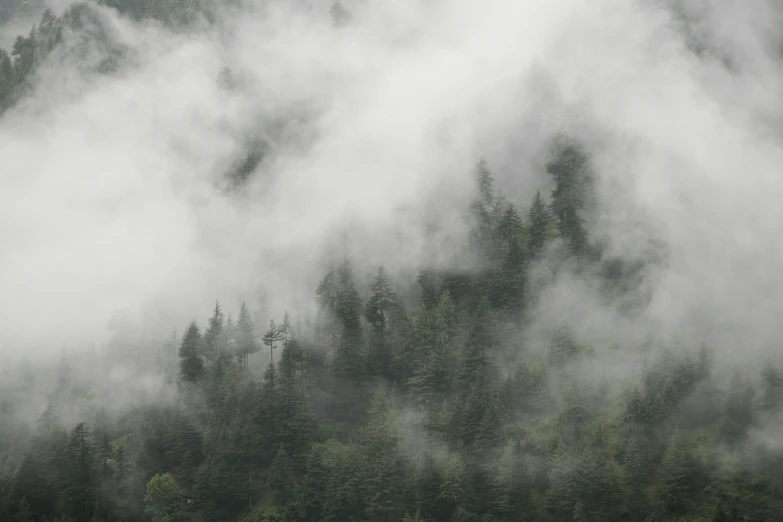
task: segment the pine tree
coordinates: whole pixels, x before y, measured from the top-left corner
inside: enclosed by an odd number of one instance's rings
[[[325,493],[329,471],[324,461],[324,452],[321,444],[314,444],[307,459],[305,476],[302,485],[302,497],[304,501],[305,520],[308,522],[316,522],[322,520],[322,516],[325,500]]]
[[[270,325],[268,329],[263,338],[264,345],[269,346],[270,352],[270,365],[274,365],[274,349],[276,348],[275,344],[283,339],[283,336],[273,320],[271,320]]]
[[[732,380],[727,398],[724,405],[723,417],[719,426],[719,435],[721,440],[731,446],[739,444],[745,440],[748,430],[753,423],[753,408],[755,391],[751,383],[746,382],[736,375]]]
[[[531,256],[536,256],[542,251],[549,237],[551,222],[551,217],[548,209],[543,201],[540,191],[537,191],[534,199],[528,214],[529,231],[528,238],[528,250]]]
[[[562,237],[573,254],[582,254],[587,246],[587,236],[582,213],[585,207],[588,178],[587,165],[587,156],[580,146],[569,140],[561,140],[554,146],[553,157],[547,165],[547,171],[553,176],[556,186],[552,193],[552,212],[555,218]]]
[[[187,329],[180,346],[179,352],[180,362],[180,377],[184,382],[194,383],[200,381],[204,375],[205,371],[204,364],[200,354],[201,350],[202,340],[199,329],[195,322],[192,322]]]
[[[371,288],[371,295],[365,306],[365,316],[372,329],[368,362],[369,369],[372,374],[386,377],[390,377],[391,363],[391,343],[388,338],[390,326],[389,321],[390,316],[397,304],[396,296],[392,289],[382,265],[378,270]]]
[[[415,503],[417,510],[425,520],[445,520],[446,515],[445,511],[446,507],[440,493],[443,481],[440,470],[432,454],[427,453],[422,460],[422,464],[418,470],[415,483]]]
[[[694,492],[698,490],[699,480],[698,465],[681,433],[677,432],[673,435],[665,454],[661,467],[661,480],[660,499],[664,504],[669,512],[676,515],[686,513],[690,507]]]
[[[337,289],[335,314],[341,326],[341,334],[333,363],[333,368],[337,374],[355,381],[361,380],[365,373],[366,368],[364,355],[361,350],[362,344],[361,313],[362,303],[354,283],[351,264],[347,261],[339,267],[337,274]]]
[[[279,448],[270,468],[270,483],[274,496],[277,505],[285,506],[295,501],[296,487],[294,473],[291,461],[282,445]]]
[[[457,310],[447,290],[441,296],[426,325],[431,334],[423,345],[423,359],[416,369],[409,383],[411,389],[419,401],[432,416],[445,398],[452,387],[456,370],[456,359],[453,345],[456,335]]]
[[[489,304],[487,298],[482,298],[477,305],[473,315],[471,328],[468,333],[468,338],[463,351],[459,372],[459,379],[460,385],[464,391],[485,381],[490,377],[490,352],[493,344],[491,320]]]
[[[470,486],[470,480],[468,470],[464,461],[459,455],[451,455],[448,461],[441,486],[439,496],[444,503],[444,511],[445,516],[442,520],[448,520],[458,512],[464,505],[469,505],[472,498],[472,492]]]
[[[510,443],[501,460],[498,475],[495,486],[496,496],[496,510],[502,520],[523,522],[535,520],[535,515],[532,504],[531,490],[525,467],[517,443]]]
[[[491,210],[493,206],[495,198],[494,189],[494,180],[485,162],[482,158],[477,165],[475,171],[476,180],[477,196],[471,204],[471,210],[476,227],[473,233],[473,242],[475,247],[484,256],[488,255],[492,252],[493,225],[491,217]]]
[[[10,106],[11,98],[15,84],[15,75],[11,58],[5,50],[0,49],[0,112]]]
[[[319,314],[317,323],[318,335],[328,340],[328,346],[332,353],[336,353],[340,335],[340,327],[337,315],[338,299],[338,280],[337,273],[332,266],[325,275],[320,282],[317,288],[316,294],[318,299],[319,309]]]
[[[517,240],[524,232],[522,221],[515,207],[511,204],[507,204],[503,210],[498,228],[499,235],[505,242],[510,243]]]
[[[301,350],[296,339],[292,339],[283,350],[279,369],[281,419],[279,423],[279,432],[289,456],[296,465],[300,466],[306,456],[305,451],[312,439],[315,429],[315,420],[307,400],[304,383],[297,369],[301,358]]]
[[[634,438],[625,454],[624,463],[626,486],[629,493],[628,506],[630,513],[639,516],[648,503],[645,491],[645,486],[649,479],[648,464],[644,449],[641,443],[638,439]]]
[[[370,519],[382,522],[392,522],[400,519],[401,511],[402,469],[402,463],[397,453],[398,433],[397,435],[398,415],[396,403],[385,388],[381,386],[374,396],[369,411],[370,419],[363,433],[363,448],[366,477],[363,481],[363,498],[367,499],[367,514]]]
[[[96,497],[96,479],[94,465],[94,448],[90,440],[90,430],[86,423],[82,422],[73,429],[68,449],[69,462],[68,485],[64,493],[64,503],[66,514],[77,520],[89,520]]]
[[[282,335],[283,347],[284,349],[288,347],[288,343],[293,333],[292,330],[292,326],[290,321],[290,317],[287,310],[284,313],[283,320],[279,329],[280,334]]]
[[[248,369],[248,362],[250,354],[258,352],[260,348],[255,335],[255,325],[244,302],[242,302],[236,327],[237,333],[237,355],[243,365]]]
[[[216,301],[212,317],[209,320],[208,326],[204,333],[203,341],[205,356],[208,363],[222,357],[225,347],[224,316],[219,303]]]

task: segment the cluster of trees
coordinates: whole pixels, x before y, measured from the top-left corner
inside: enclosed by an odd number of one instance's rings
[[[573,141],[558,144],[548,167],[555,185],[550,198],[535,193],[526,215],[494,191],[492,176],[483,162],[477,168],[477,197],[468,211],[474,216],[473,248],[482,253],[483,268],[467,273],[444,270],[421,271],[417,288],[403,294],[382,266],[368,288],[357,283],[349,259],[326,273],[316,291],[321,313],[312,327],[293,326],[288,316],[261,329],[243,303],[235,320],[217,304],[203,329],[195,321],[164,351],[161,366],[178,368],[171,382],[180,389],[177,403],[139,406],[127,412],[99,412],[90,423],[64,424],[53,401],[34,429],[6,426],[0,431],[0,519],[21,521],[219,520],[268,521],[555,521],[774,520],[783,509],[780,458],[769,454],[755,465],[732,465],[728,456],[742,455],[754,427],[780,413],[783,403],[783,374],[771,363],[757,379],[738,377],[722,388],[709,350],[663,354],[621,385],[582,370],[598,358],[597,349],[577,343],[566,327],[554,333],[545,354],[517,346],[534,294],[527,277],[529,264],[568,260],[582,269],[603,263],[600,251],[590,240],[584,212],[589,209],[590,169],[587,154]],[[64,376],[57,393],[61,399],[80,385]],[[250,360],[267,361],[263,375],[253,370]]]
[[[547,167],[553,188],[550,194],[535,193],[524,211],[498,193],[486,163],[476,167],[476,197],[467,211],[472,217],[471,248],[479,261],[472,271],[422,269],[415,288],[402,288],[382,266],[369,286],[358,283],[348,258],[327,272],[315,290],[320,312],[314,325],[293,325],[288,314],[262,327],[242,303],[235,320],[217,302],[205,326],[194,322],[164,348],[158,365],[178,392],[175,402],[144,403],[124,411],[96,410],[77,422],[62,411],[69,398],[84,393],[84,384],[63,372],[48,407],[33,427],[16,420],[14,406],[0,400],[0,520],[23,522],[173,521],[182,520],[266,522],[562,521],[777,520],[783,512],[783,463],[779,454],[748,451],[753,432],[783,414],[783,372],[771,361],[759,375],[738,374],[728,382],[716,375],[711,350],[661,351],[638,373],[614,383],[590,370],[607,352],[580,343],[566,326],[554,332],[544,353],[519,346],[537,298],[530,271],[532,265],[590,272],[610,289],[627,288],[628,277],[590,235],[591,173],[588,153],[574,141],[558,140]],[[57,19],[49,10],[27,37],[18,37],[11,52],[0,51],[0,108],[8,108],[27,86],[36,66],[62,41],[63,30],[78,24],[86,9],[77,5]],[[155,17],[175,26],[209,10],[206,4],[167,2],[107,3],[136,18]],[[348,14],[338,1],[331,11],[337,23],[347,23]]]
[[[34,26],[27,37],[21,35],[16,38],[10,52],[0,48],[0,113],[10,107],[25,91],[35,68],[54,48],[58,44],[62,42],[64,21],[72,17],[67,13],[61,18],[55,17],[52,11],[47,9],[42,16],[38,25]]]
[[[64,32],[70,30],[78,33],[90,25],[90,30],[100,32],[102,22],[89,3],[73,3],[59,17],[49,8],[44,9],[39,22],[33,26],[27,36],[21,35],[16,38],[10,50],[0,49],[0,114],[9,108],[29,90],[37,68],[63,40]],[[122,15],[138,20],[155,20],[173,29],[185,30],[201,22],[207,23],[214,22],[215,4],[209,0],[100,0],[96,3],[114,9]],[[111,48],[111,42],[99,41],[107,57],[98,69],[106,72],[111,71],[118,51]],[[4,22],[20,7],[0,2],[0,23]],[[92,35],[99,40],[105,40],[105,35]],[[20,4],[27,6],[30,0]]]

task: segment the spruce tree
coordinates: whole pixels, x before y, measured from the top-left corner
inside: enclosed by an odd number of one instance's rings
[[[397,304],[396,296],[392,290],[383,265],[378,270],[371,288],[371,294],[365,306],[364,314],[371,327],[370,350],[368,356],[368,366],[371,373],[378,376],[389,377],[391,368],[391,341],[389,337],[390,326],[389,321],[391,315]]]
[[[661,475],[661,487],[659,492],[660,498],[669,513],[676,515],[686,514],[693,502],[693,496],[699,485],[699,471],[697,462],[691,453],[686,441],[680,432],[676,432],[672,437],[663,459],[660,471]]]
[[[549,237],[549,231],[551,224],[551,217],[547,207],[544,203],[540,191],[537,191],[534,199],[528,214],[529,231],[528,236],[528,250],[531,256],[535,256],[541,253]]]
[[[208,326],[204,333],[203,339],[204,351],[207,362],[214,361],[222,357],[225,346],[224,316],[219,303],[216,301],[212,317],[209,320]]]
[[[94,464],[94,448],[90,438],[90,430],[86,423],[82,422],[73,429],[68,449],[70,466],[68,476],[68,485],[64,493],[64,504],[66,513],[76,520],[89,520],[95,500],[97,480]]]
[[[468,333],[468,338],[464,348],[459,370],[459,382],[462,389],[467,390],[487,380],[490,376],[490,353],[493,343],[492,335],[491,314],[488,300],[483,296],[474,310],[471,326]]]
[[[305,519],[308,522],[316,522],[322,520],[322,516],[325,500],[325,492],[328,481],[328,477],[329,471],[324,460],[324,450],[320,444],[314,444],[307,459],[305,474],[302,484],[302,496],[304,505]]]
[[[200,355],[201,351],[202,339],[199,329],[195,322],[192,322],[186,331],[180,346],[179,352],[180,362],[180,377],[184,382],[195,383],[201,380],[205,372],[204,363]]]
[[[453,344],[457,334],[456,330],[457,314],[456,308],[447,290],[441,296],[426,325],[431,334],[421,346],[423,353],[422,359],[410,380],[409,385],[419,402],[431,416],[435,415],[441,403],[453,386],[457,362]]]
[[[586,153],[577,143],[571,140],[561,139],[555,145],[552,158],[547,165],[547,171],[554,177],[555,187],[552,193],[552,200],[551,207],[561,235],[571,252],[578,255],[584,253],[587,246],[587,234],[582,214],[585,208],[588,182],[588,161]]]
[[[337,374],[355,381],[361,380],[366,373],[366,359],[362,351],[362,337],[361,319],[362,303],[354,282],[351,264],[347,260],[339,268],[337,274],[337,290],[335,314],[341,327],[341,333],[333,363],[333,368]]]
[[[242,302],[236,327],[237,333],[237,356],[246,369],[248,368],[249,355],[258,352],[260,348],[256,338],[255,329],[255,325],[244,302]]]
[[[276,504],[281,506],[285,506],[295,501],[296,491],[295,477],[293,467],[289,457],[285,450],[281,445],[278,450],[270,468],[270,483],[274,496]]]

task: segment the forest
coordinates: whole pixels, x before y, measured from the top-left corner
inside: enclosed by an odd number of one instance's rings
[[[457,210],[469,225],[469,269],[457,258],[452,268],[420,268],[412,281],[386,266],[359,266],[347,251],[338,256],[310,293],[319,310],[315,318],[294,309],[264,324],[257,323],[258,312],[245,303],[204,302],[204,316],[188,324],[172,324],[170,340],[150,348],[156,355],[150,364],[172,393],[165,399],[139,401],[121,409],[107,408],[78,371],[95,361],[96,353],[64,354],[50,375],[31,367],[15,389],[0,388],[0,520],[13,522],[215,521],[268,522],[721,521],[770,521],[783,519],[783,454],[751,444],[755,429],[783,415],[783,366],[775,359],[758,366],[726,369],[710,345],[697,339],[664,348],[652,341],[637,349],[639,364],[620,377],[601,370],[608,359],[621,358],[624,346],[595,346],[577,337],[566,320],[545,339],[543,350],[529,348],[523,341],[533,322],[542,287],[565,271],[592,281],[607,304],[623,302],[628,314],[646,303],[641,285],[646,263],[608,254],[604,241],[592,228],[602,205],[594,190],[596,170],[588,147],[572,136],[559,135],[549,143],[544,173],[551,189],[507,198],[499,187],[486,160],[472,167],[472,203]],[[0,109],[9,110],[29,93],[36,71],[63,42],[63,32],[91,27],[86,38],[102,38],[90,23],[93,5],[77,3],[58,16],[48,9],[30,33],[16,39],[10,51],[0,50]],[[135,20],[155,19],[180,32],[209,16],[214,6],[183,2],[106,0],[106,5]],[[24,397],[46,379],[54,383],[43,413],[30,422]],[[261,159],[252,150],[227,177],[245,181]],[[98,67],[101,74],[111,74],[125,57],[123,49],[111,49]],[[348,23],[349,13],[336,2],[331,11],[335,24]],[[366,283],[356,273],[370,271],[376,275]]]

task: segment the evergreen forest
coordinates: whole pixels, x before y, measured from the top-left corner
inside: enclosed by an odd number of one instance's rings
[[[596,169],[588,145],[564,132],[550,140],[541,173],[548,189],[505,195],[487,160],[464,166],[472,175],[470,203],[454,210],[468,222],[468,250],[452,263],[403,273],[392,266],[364,266],[347,251],[337,254],[309,292],[318,314],[292,309],[274,318],[253,304],[220,300],[201,303],[203,314],[188,324],[170,324],[170,339],[145,341],[149,368],[164,384],[155,394],[112,409],[83,375],[101,372],[102,357],[93,350],[63,353],[51,370],[25,365],[15,386],[0,384],[0,522],[214,521],[269,522],[459,522],[783,521],[783,452],[752,444],[762,425],[767,428],[783,415],[783,365],[774,357],[748,369],[723,364],[711,345],[693,337],[671,347],[654,339],[636,350],[638,362],[621,375],[604,370],[607,360],[622,360],[626,346],[598,346],[578,337],[565,317],[533,350],[523,340],[534,324],[541,289],[564,272],[589,280],[605,303],[622,303],[627,314],[645,305],[641,285],[647,261],[628,260],[609,254],[603,237],[593,231],[602,206],[595,190]],[[34,89],[36,74],[66,45],[104,45],[102,60],[90,63],[97,75],[118,75],[134,56],[102,34],[98,6],[186,34],[194,25],[215,23],[215,5],[181,0],[104,0],[99,4],[72,4],[58,16],[48,8],[33,29],[0,53],[0,109],[7,114]],[[264,146],[253,146],[226,176],[238,191],[264,157]],[[330,10],[334,25],[350,24],[349,11],[336,1]],[[24,399],[43,383],[54,383],[39,405]],[[222,80],[231,83],[233,73],[225,68]]]

